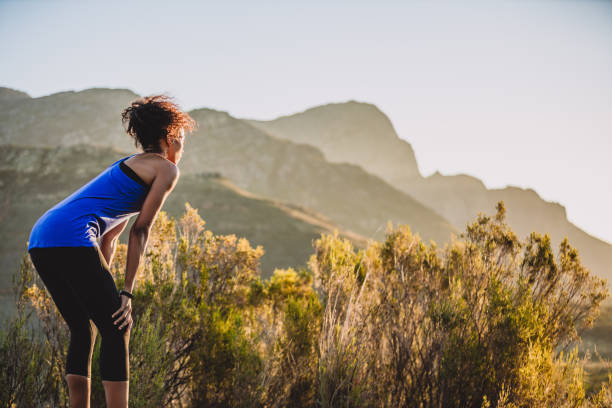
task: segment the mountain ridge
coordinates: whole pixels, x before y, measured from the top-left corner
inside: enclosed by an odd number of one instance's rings
[[[382,179],[363,170],[361,166],[350,163],[329,163],[319,149],[304,143],[296,143],[276,138],[222,111],[208,108],[198,108],[189,112],[199,123],[198,129],[186,138],[185,153],[181,162],[181,173],[218,172],[225,175],[238,187],[256,194],[307,208],[324,215],[348,231],[379,240],[384,238],[384,226],[389,220],[394,223],[410,224],[415,233],[420,233],[425,240],[432,239],[439,243],[445,242],[458,231],[436,212],[391,186]],[[20,102],[0,109],[0,144],[12,144],[42,147],[71,146],[82,144],[113,148],[126,153],[137,152],[132,140],[126,133],[120,121],[120,112],[138,95],[123,89],[91,89],[77,92],[64,92]]]
[[[420,174],[412,147],[406,140],[399,138],[390,120],[376,105],[352,99],[346,102],[337,102],[313,107],[269,121],[234,118],[226,111],[203,107],[189,111],[200,123],[200,128],[187,139],[182,169],[186,174],[203,171],[224,173],[243,190],[310,208],[338,222],[346,229],[376,239],[382,239],[380,229],[387,217],[397,223],[409,223],[416,232],[426,231],[425,239],[433,237],[439,243],[445,242],[448,235],[464,229],[466,223],[474,219],[478,212],[493,212],[496,201],[504,200],[508,209],[508,220],[519,236],[534,230],[544,233],[550,232],[553,243],[559,242],[562,236],[568,234],[571,242],[585,255],[588,265],[605,277],[612,276],[607,265],[612,264],[612,246],[582,231],[568,221],[565,208],[559,203],[546,202],[532,189],[509,185],[499,189],[487,189],[481,180],[468,174],[443,175],[438,171],[426,177]],[[0,144],[15,143],[49,146],[85,143],[113,147],[126,152],[136,151],[131,139],[126,136],[118,118],[120,111],[139,95],[125,89],[90,88],[82,91],[70,91],[29,99],[19,93],[13,110],[10,103],[3,103],[0,112]],[[37,120],[21,120],[17,112],[28,111],[27,117]],[[340,156],[330,159],[330,152],[341,151]],[[13,121],[20,123],[16,130],[9,127]],[[383,195],[385,199],[373,200],[371,196]],[[326,190],[316,186],[324,181]],[[371,194],[365,195],[360,192],[365,189]],[[321,115],[320,121],[312,116]]]
[[[612,244],[587,233],[571,223],[567,218],[567,211],[561,203],[545,201],[533,188],[523,188],[509,184],[502,188],[488,189],[478,177],[463,173],[443,176],[438,170],[426,177],[415,171],[406,171],[405,161],[417,163],[411,148],[398,153],[395,148],[398,138],[409,145],[408,141],[400,138],[392,127],[385,127],[390,119],[380,117],[379,113],[367,116],[372,104],[364,103],[357,116],[355,105],[359,103],[352,100],[342,103],[329,104],[269,120],[245,119],[250,123],[269,131],[279,138],[309,143],[320,148],[328,156],[328,149],[342,149],[344,161],[362,166],[366,171],[378,175],[390,184],[431,208],[461,230],[481,212],[493,213],[496,202],[503,200],[506,204],[508,222],[517,234],[524,236],[533,231],[550,234],[555,251],[565,235],[583,256],[586,265],[601,276],[612,280]],[[354,130],[354,122],[370,122],[369,131],[381,130],[379,135],[349,137]],[[395,152],[384,157],[363,155],[368,150]],[[322,127],[327,129],[322,137],[318,132]],[[376,121],[382,121],[382,125],[376,125]],[[363,140],[375,140],[376,144]],[[330,121],[329,117],[334,115],[335,119]],[[346,111],[339,114],[344,106]]]

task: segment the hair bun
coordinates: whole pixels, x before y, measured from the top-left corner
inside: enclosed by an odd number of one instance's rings
[[[125,108],[122,112],[122,123],[127,125],[126,132],[135,139],[135,146],[139,145],[145,150],[161,150],[160,144],[162,139],[169,135],[176,135],[181,128],[187,131],[194,131],[198,124],[185,112],[182,111],[177,104],[172,101],[172,97],[163,94],[147,96],[133,101],[129,107]]]

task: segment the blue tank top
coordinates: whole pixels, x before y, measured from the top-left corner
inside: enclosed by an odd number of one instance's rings
[[[29,238],[28,250],[35,247],[74,247],[81,246],[90,247],[99,245],[100,238],[108,231],[123,221],[140,212],[144,200],[149,190],[149,186],[130,168],[122,162],[136,154],[117,161],[89,182],[69,196],[45,212],[34,225]]]

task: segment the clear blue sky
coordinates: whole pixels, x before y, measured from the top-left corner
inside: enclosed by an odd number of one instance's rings
[[[268,119],[300,111],[316,105],[353,99],[376,104],[391,120],[400,137],[413,144],[421,172],[426,176],[438,170],[443,174],[467,173],[479,177],[490,189],[511,185],[534,188],[544,199],[565,205],[569,220],[586,231],[612,244],[612,0],[425,1],[342,1],[145,2],[0,0],[0,85],[23,90],[36,97],[64,90],[80,90],[91,87],[123,87],[141,94],[166,91],[176,96],[185,108],[207,107],[226,111],[237,117]]]

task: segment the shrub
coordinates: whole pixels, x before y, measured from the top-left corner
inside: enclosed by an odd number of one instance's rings
[[[576,250],[563,240],[555,257],[551,249],[549,236],[532,233],[522,243],[504,222],[505,208],[500,201],[495,218],[480,214],[461,236],[440,250],[433,241],[428,246],[406,226],[388,227],[386,239],[356,251],[348,240],[339,238],[336,230],[317,239],[306,269],[276,269],[268,281],[260,278],[259,259],[265,251],[231,235],[217,236],[204,228],[205,223],[190,205],[178,222],[161,211],[154,225],[134,293],[130,356],[130,406],[239,407],[600,407],[611,406],[612,379],[588,399],[585,394],[583,365],[574,346],[583,329],[591,325],[607,295],[606,282],[592,275],[581,263]],[[0,402],[7,406],[68,406],[63,366],[69,339],[67,328],[26,255],[15,284],[19,314],[0,334]],[[92,368],[92,406],[103,405],[104,395],[98,373],[99,340]],[[121,288],[127,247],[120,243],[111,271]]]
[[[349,242],[327,235],[318,240],[309,264],[315,272],[325,308],[319,343],[318,404],[324,406],[456,407],[504,406],[531,407],[580,406],[591,403],[585,400],[582,368],[574,350],[566,349],[597,316],[600,304],[608,295],[605,281],[594,276],[581,264],[576,250],[564,238],[556,260],[551,250],[549,237],[532,233],[523,244],[504,222],[505,208],[499,201],[494,219],[481,214],[467,229],[462,241],[455,240],[440,252],[433,241],[428,247],[404,225],[387,231],[387,239],[355,253]]]

